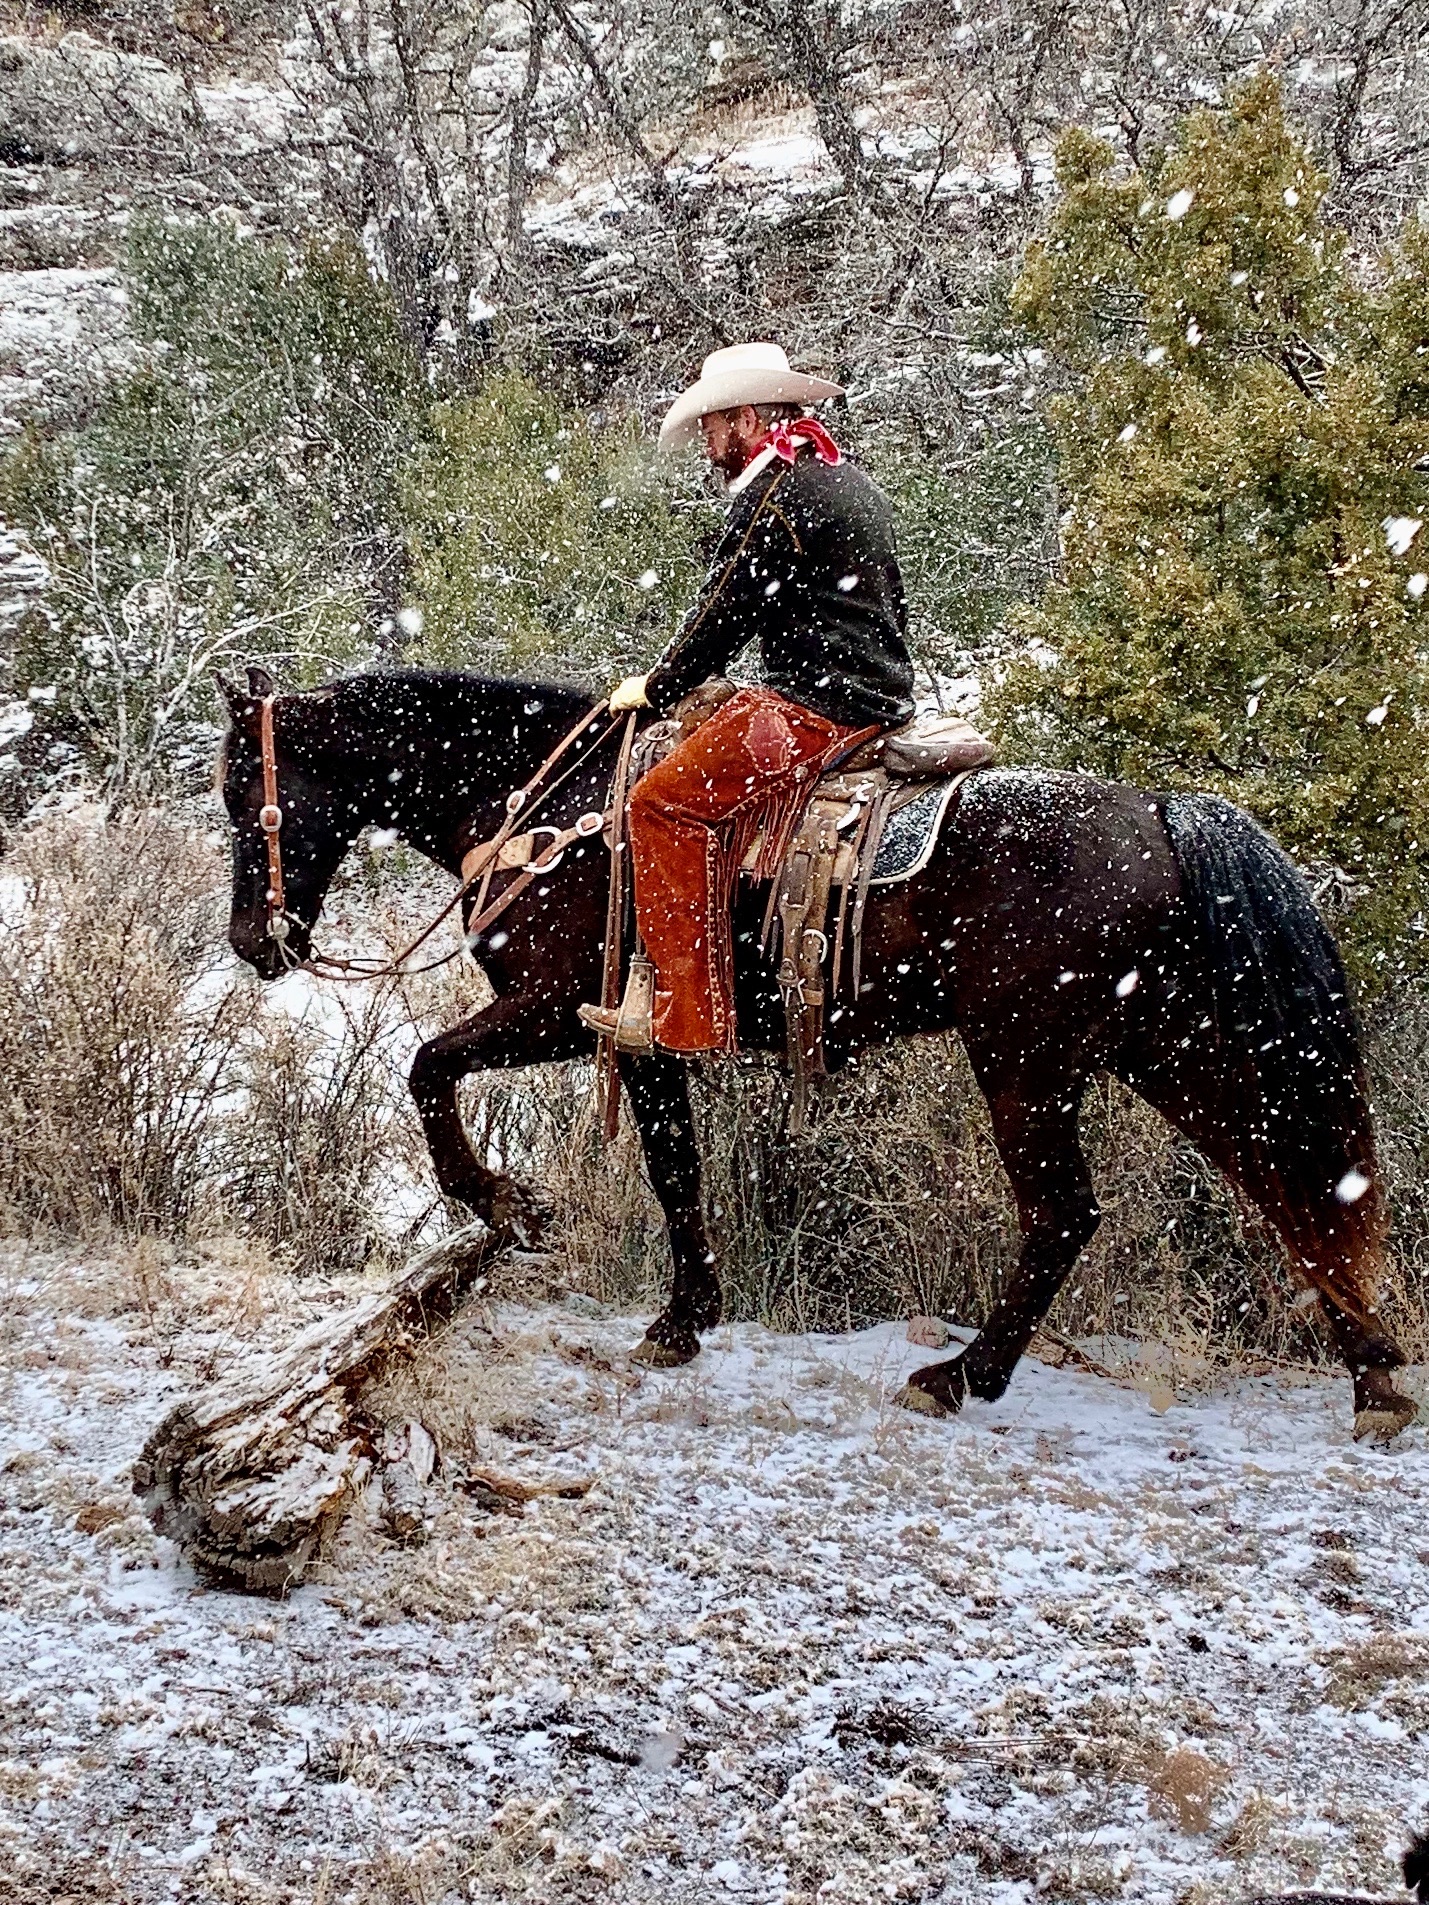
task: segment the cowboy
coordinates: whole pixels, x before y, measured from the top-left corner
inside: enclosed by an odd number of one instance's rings
[[[910,719],[913,670],[906,642],[906,609],[889,502],[868,476],[847,460],[807,406],[843,394],[835,383],[793,371],[781,347],[764,341],[721,349],[706,358],[698,381],[672,404],[660,429],[660,449],[675,452],[702,434],[707,460],[722,475],[732,505],[707,578],[677,634],[648,674],[621,681],[609,700],[613,712],[648,706],[662,715],[757,639],[764,685],[740,689],[634,785],[628,819],[637,922],[650,964],[638,963],[619,1009],[581,1006],[581,1019],[626,1050],[666,1049],[684,1054],[735,1049],[731,912],[733,890],[744,849],[760,825],[783,818],[816,776],[868,736]]]

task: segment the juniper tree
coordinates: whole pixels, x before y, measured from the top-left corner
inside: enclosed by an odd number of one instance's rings
[[[1175,139],[1136,169],[1119,169],[1107,144],[1076,130],[1057,148],[1062,199],[1046,240],[1031,250],[1015,294],[1014,310],[1055,355],[1066,383],[1052,410],[1063,491],[1061,580],[1019,620],[1032,651],[1006,681],[1000,705],[1015,747],[1156,785],[1214,787],[1253,810],[1309,869],[1338,883],[1353,904],[1345,929],[1360,960],[1403,964],[1422,934],[1429,850],[1429,774],[1426,769],[1429,518],[1429,231],[1413,220],[1383,260],[1356,259],[1323,212],[1328,180],[1286,120],[1275,81],[1260,76],[1220,108],[1189,114]]]
[[[419,656],[423,661],[499,672],[580,673],[602,686],[612,670],[648,661],[667,639],[699,580],[691,514],[675,511],[635,419],[620,423],[586,419],[514,371],[489,378],[479,395],[435,407],[427,440],[411,464],[402,490],[412,549],[416,598],[424,624]]]

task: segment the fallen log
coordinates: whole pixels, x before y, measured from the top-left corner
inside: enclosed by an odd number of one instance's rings
[[[178,1404],[153,1432],[133,1469],[133,1486],[158,1532],[176,1541],[198,1570],[218,1585],[279,1595],[296,1584],[369,1476],[377,1455],[376,1426],[362,1409],[362,1394],[484,1285],[483,1271],[508,1241],[478,1223],[453,1234],[417,1261],[392,1287],[308,1328],[279,1356]]]

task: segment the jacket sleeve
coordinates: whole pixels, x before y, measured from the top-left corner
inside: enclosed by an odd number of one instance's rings
[[[649,705],[662,714],[709,677],[719,675],[751,640],[760,635],[760,611],[768,597],[784,586],[790,553],[787,526],[781,514],[766,506],[778,482],[777,478],[749,499],[750,507],[733,511],[697,599],[680,628],[647,677],[646,694]]]

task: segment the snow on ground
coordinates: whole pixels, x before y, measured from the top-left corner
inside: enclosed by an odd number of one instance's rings
[[[1392,1853],[1429,1804],[1429,1473],[1422,1429],[1382,1453],[1350,1440],[1348,1383],[1291,1371],[1187,1398],[1028,1362],[1003,1401],[941,1425],[894,1410],[888,1398],[921,1351],[893,1324],[842,1337],[778,1337],[750,1324],[719,1330],[694,1368],[655,1376],[627,1362],[639,1325],[578,1298],[473,1311],[377,1401],[378,1415],[426,1420],[443,1447],[424,1546],[398,1547],[359,1504],[318,1579],[279,1604],[203,1587],[131,1511],[126,1470],[170,1400],[351,1297],[352,1289],[287,1283],[236,1245],[184,1266],[146,1245],[108,1262],[16,1253],[0,1271],[0,1898],[148,1901],[749,1900],[1208,1901],[1313,1878],[1393,1890]],[[485,1513],[470,1490],[477,1467],[532,1481],[592,1482],[583,1498],[538,1498],[519,1516]]]

